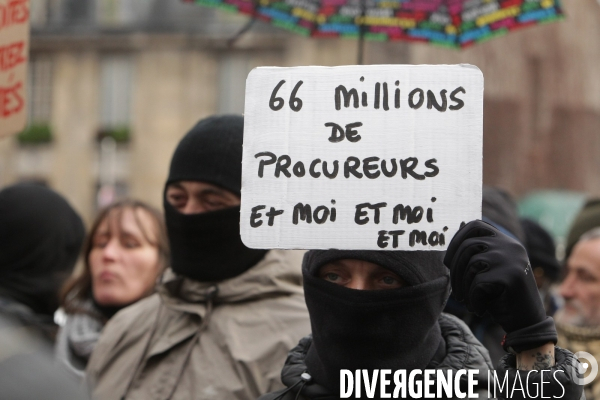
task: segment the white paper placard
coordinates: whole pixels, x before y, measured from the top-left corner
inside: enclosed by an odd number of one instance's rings
[[[241,238],[248,247],[296,249],[444,250],[462,223],[481,217],[483,101],[483,75],[476,66],[464,65],[395,65],[285,68],[261,67],[249,72],[246,87],[241,216]]]

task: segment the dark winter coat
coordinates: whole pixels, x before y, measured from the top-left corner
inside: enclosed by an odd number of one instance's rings
[[[467,326],[458,318],[448,314],[442,314],[439,319],[442,335],[446,343],[445,354],[436,354],[427,369],[455,370],[464,369],[478,369],[482,376],[487,376],[487,371],[493,369],[487,350],[483,346],[472,334]],[[310,381],[304,384],[301,375],[305,372],[310,374],[304,362],[308,350],[312,343],[312,336],[307,336],[290,352],[283,368],[281,377],[286,389],[264,395],[258,400],[335,400],[339,398],[317,382]]]
[[[473,335],[467,326],[457,317],[447,314],[442,314],[439,319],[442,334],[446,344],[445,354],[437,354],[426,368],[442,370],[478,369],[480,373],[480,379],[477,391],[480,399],[488,399],[487,384],[488,371],[493,370],[487,350],[483,346]],[[311,380],[305,383],[301,375],[306,372],[310,375],[304,362],[305,357],[312,342],[312,336],[306,336],[289,354],[281,374],[282,381],[288,388],[264,395],[258,400],[337,400],[337,396],[332,394],[330,390]],[[555,351],[556,366],[552,367],[552,371],[559,370],[565,373],[557,375],[565,393],[561,387],[557,385],[545,387],[544,396],[551,398],[561,398],[567,400],[585,400],[582,386],[576,383],[577,377],[574,368],[575,364],[573,352],[557,347]],[[515,375],[519,372],[524,383],[529,371],[518,371],[515,366],[515,355],[507,354],[501,359],[496,372],[501,382],[504,374],[508,374],[508,378],[511,382],[515,380]],[[531,383],[539,385],[540,378],[537,371],[532,371]],[[508,398],[497,392],[498,396],[497,400],[504,400]],[[520,399],[518,391],[512,394],[514,399]],[[544,379],[548,381],[547,373]]]

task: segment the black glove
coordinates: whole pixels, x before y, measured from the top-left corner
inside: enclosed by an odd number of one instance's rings
[[[485,222],[477,220],[469,223],[459,230],[450,243],[443,263],[450,269],[451,283],[454,295],[460,301],[464,302],[469,310],[481,316],[488,310],[492,317],[507,333],[504,343],[504,349],[519,352],[538,347],[549,342],[557,343],[557,334],[552,317],[547,317],[536,285],[526,251],[520,243],[504,234]]]

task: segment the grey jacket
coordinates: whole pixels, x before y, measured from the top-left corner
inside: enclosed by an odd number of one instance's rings
[[[302,252],[271,250],[258,264],[239,276],[214,284],[204,283],[178,277],[160,286],[157,293],[119,312],[107,323],[88,363],[87,376],[94,398],[103,400],[120,399],[161,400],[165,399],[224,400],[254,400],[261,394],[282,388],[279,372],[289,350],[304,336],[310,332],[310,321],[304,300],[300,270]]]

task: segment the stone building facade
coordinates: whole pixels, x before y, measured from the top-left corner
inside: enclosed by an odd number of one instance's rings
[[[50,143],[26,143],[14,137],[0,141],[0,187],[21,180],[40,180],[66,195],[89,222],[100,205],[116,196],[130,195],[160,207],[170,157],[179,139],[198,119],[216,113],[243,112],[245,76],[255,66],[336,65],[355,64],[358,44],[353,40],[309,39],[259,24],[232,46],[227,41],[245,24],[245,18],[172,0],[33,0],[32,5],[32,35],[30,61],[30,124],[46,124],[53,132]],[[600,5],[594,0],[562,0],[568,18],[562,22],[524,29],[462,51],[404,43],[367,43],[365,59],[368,64],[399,63],[469,63],[477,65],[485,76],[484,154],[484,183],[502,185],[518,196],[543,188],[564,188],[600,194],[600,41]],[[106,132],[117,132],[126,131],[125,140],[105,141]]]

